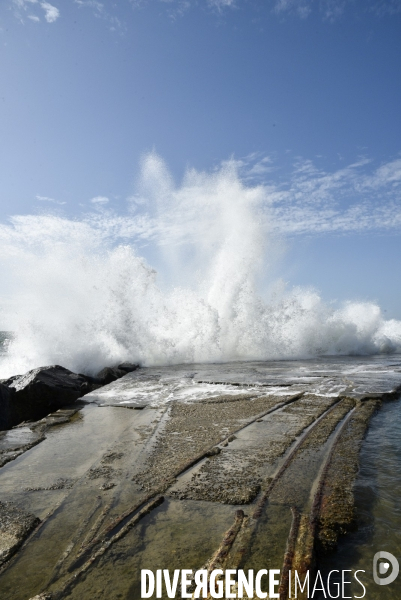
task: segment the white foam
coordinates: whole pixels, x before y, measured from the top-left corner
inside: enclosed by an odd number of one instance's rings
[[[280,291],[269,278],[269,265],[274,262],[279,241],[273,234],[265,188],[245,186],[237,175],[234,163],[226,163],[221,170],[210,174],[188,171],[181,186],[176,188],[163,162],[154,154],[144,160],[140,185],[126,216],[102,211],[77,221],[54,215],[18,216],[0,227],[1,278],[9,300],[3,308],[7,318],[7,327],[15,331],[6,359],[2,360],[0,376],[4,377],[43,365],[57,363],[76,371],[94,373],[104,366],[126,360],[139,362],[146,366],[198,362],[310,357],[323,354],[367,354],[401,351],[401,321],[384,320],[379,307],[372,303],[347,303],[337,310],[324,303],[316,291],[299,288]],[[154,257],[160,275],[140,256],[143,243],[149,244],[146,253]],[[262,284],[265,289],[275,289],[275,294],[261,294]]]

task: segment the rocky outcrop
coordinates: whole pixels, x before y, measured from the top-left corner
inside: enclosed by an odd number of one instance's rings
[[[139,366],[139,365],[132,363],[125,362],[120,364],[116,367],[106,367],[97,374],[95,379],[102,385],[106,385],[124,376],[128,373],[136,370]]]
[[[58,365],[35,369],[22,376],[16,376],[4,381],[0,385],[0,430],[8,429],[24,421],[38,420],[55,410],[72,403],[85,394],[92,390],[92,383],[83,375],[78,375]]]
[[[61,366],[57,365],[38,368],[30,371],[24,375],[15,376],[8,379],[0,381],[0,430],[9,429],[25,421],[37,421],[52,412],[74,402],[79,398],[95,389],[112,382],[137,369],[137,364],[125,362],[120,364],[116,367],[106,367],[99,372],[95,378],[82,374],[77,374]]]
[[[10,420],[11,405],[12,391],[4,384],[0,383],[0,431],[8,428]]]

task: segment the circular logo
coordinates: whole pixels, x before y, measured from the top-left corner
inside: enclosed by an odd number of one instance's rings
[[[399,563],[397,559],[390,553],[385,551],[381,551],[376,553],[373,559],[373,577],[376,584],[381,585],[387,585],[393,582],[397,577],[399,573]],[[392,569],[389,575],[382,577],[388,573],[391,565]]]

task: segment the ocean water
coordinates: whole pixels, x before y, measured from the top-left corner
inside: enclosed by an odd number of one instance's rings
[[[365,355],[401,352],[401,322],[385,319],[379,306],[368,302],[347,302],[340,306],[324,302],[316,290],[290,287],[272,275],[281,255],[283,242],[276,233],[276,225],[269,211],[270,197],[266,187],[248,185],[239,178],[234,160],[212,173],[187,172],[181,185],[176,186],[161,159],[153,154],[144,159],[138,184],[125,215],[104,209],[75,220],[55,214],[15,216],[6,224],[0,225],[0,273],[3,297],[7,297],[7,303],[0,307],[2,322],[15,333],[0,364],[0,377],[6,377],[42,365],[58,363],[76,371],[94,373],[104,366],[125,360],[136,361],[146,366],[192,363],[306,358],[325,355]]]
[[[390,585],[379,586],[372,581],[374,555],[380,551],[388,551],[401,562],[401,480],[400,476],[401,462],[401,422],[399,417],[401,406],[401,398],[395,401],[385,402],[380,410],[373,418],[361,449],[360,460],[360,469],[355,486],[355,492],[357,511],[357,530],[341,539],[336,553],[328,557],[324,571],[349,569],[366,571],[360,574],[367,589],[366,597],[370,600],[384,600],[401,597],[401,582],[400,577]],[[355,584],[354,597],[361,595],[361,587]]]

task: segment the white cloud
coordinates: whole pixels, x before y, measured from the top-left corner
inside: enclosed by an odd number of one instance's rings
[[[59,9],[47,2],[41,2],[41,6],[42,8],[45,12],[45,18],[48,23],[52,23],[56,21],[59,17],[60,13]]]
[[[104,8],[104,4],[95,0],[74,0],[74,3],[79,5],[79,6],[92,8],[99,12],[103,12]]]
[[[401,159],[397,159],[393,161],[385,164],[378,168],[372,178],[368,178],[364,185],[369,185],[373,187],[376,187],[390,183],[396,186],[400,185],[401,181]]]
[[[24,21],[23,17],[27,16],[28,19],[35,22],[39,22],[41,20],[37,14],[30,14],[26,15],[27,11],[30,11],[35,8],[38,10],[40,6],[41,10],[43,8],[45,20],[49,23],[53,23],[60,17],[60,12],[58,8],[47,2],[39,2],[39,0],[12,0],[11,3],[15,10],[15,16],[22,22]]]
[[[392,15],[393,14],[397,14],[401,12],[401,4],[400,0],[377,0],[372,2],[371,6],[371,10],[380,16],[388,14]]]
[[[289,12],[297,14],[300,18],[306,18],[310,13],[312,9],[311,6],[312,3],[311,0],[276,0],[274,10],[277,14],[285,12]]]
[[[360,161],[333,172],[318,170],[309,160],[297,166],[288,185],[273,188],[271,196],[276,229],[290,233],[355,232],[389,229],[401,230],[401,159],[391,161],[371,171],[371,162],[365,158]]]
[[[342,17],[346,10],[351,8],[360,13],[372,13],[382,17],[399,13],[401,12],[401,0],[367,0],[359,3],[345,0],[265,0],[266,10],[282,18],[287,15],[305,19],[313,13],[318,14],[323,20],[335,21]],[[237,8],[245,4],[246,0],[157,0],[159,5],[170,18],[174,19],[185,14],[191,9],[202,4],[207,5],[212,11],[220,13]],[[119,13],[121,3],[112,2],[108,3],[97,0],[72,0],[77,7],[90,9],[95,17],[104,20],[112,31],[123,32],[127,30],[127,25]],[[60,12],[58,8],[46,1],[36,0],[8,0],[13,7],[16,17],[22,22],[27,15],[27,11],[36,5],[38,11],[41,7],[45,12],[45,18],[48,23],[53,23],[59,18]],[[151,0],[125,0],[135,9],[139,9],[151,3]],[[36,22],[40,20],[37,14],[31,14],[27,17]]]
[[[38,0],[12,0],[11,5],[14,9],[14,15],[23,23],[23,17],[27,11],[32,9],[32,5],[38,4]],[[35,15],[29,15],[28,18],[35,20]]]
[[[223,10],[225,8],[233,8],[236,4],[235,0],[208,0],[209,5],[219,10]]]
[[[54,203],[60,205],[64,205],[67,203],[64,201],[59,201],[49,197],[38,195],[36,195],[36,199],[39,201],[46,202]]]
[[[273,172],[278,169],[274,164],[273,158],[270,156],[265,156],[260,153],[254,152],[245,157],[238,159],[233,159],[227,161],[242,171],[242,177],[244,181],[248,181],[256,183],[265,179],[267,174]]]
[[[340,17],[343,13],[345,9],[345,0],[325,0],[321,6],[321,10],[325,18],[332,21]]]
[[[345,9],[345,0],[275,0],[273,11],[278,14],[288,13],[297,15],[301,18],[307,18],[315,8],[325,19],[333,21],[341,16]]]
[[[38,0],[13,0],[13,4],[18,8],[26,10],[30,3],[31,4],[37,4],[38,2]]]
[[[99,205],[103,205],[108,203],[109,202],[109,198],[104,196],[96,196],[90,200],[91,203]]]
[[[347,5],[346,0],[274,0],[273,12],[280,14],[288,13],[297,15],[302,18],[305,18],[315,10],[320,12],[324,19],[331,21],[338,19],[345,12]],[[355,3],[348,2],[348,5],[353,4],[355,8],[361,12],[369,11],[381,16],[396,14],[401,13],[401,4],[400,0],[368,0],[365,2],[361,2],[359,6]]]
[[[97,0],[74,0],[74,3],[79,6],[80,9],[90,9],[95,17],[103,20],[109,25],[110,31],[115,31],[124,32],[127,28],[125,22],[110,11],[116,10],[117,4],[115,3],[110,3],[105,7],[104,3]],[[173,0],[174,4],[177,0]]]
[[[85,216],[81,227],[87,226],[103,239],[145,245],[154,243],[161,248],[168,246],[179,250],[187,244],[195,244],[200,257],[214,252],[224,230],[233,244],[240,243],[243,227],[261,226],[267,236],[274,232],[290,236],[379,232],[401,233],[401,158],[389,161],[377,167],[365,158],[347,166],[330,172],[316,167],[311,161],[298,159],[291,173],[285,176],[271,158],[255,154],[241,159],[226,161],[217,169],[211,172],[199,172],[192,168],[187,171],[181,184],[176,185],[163,161],[154,154],[144,158],[141,178],[136,194],[128,198],[128,211],[122,215],[112,210],[94,210]],[[255,165],[272,164],[277,168],[274,174],[264,174],[264,180]],[[103,195],[90,199],[94,209],[108,204],[109,199]],[[42,224],[48,218],[60,224],[60,235],[69,237],[61,224],[65,220],[44,215],[40,217]],[[35,216],[21,217],[31,230]],[[37,196],[37,200],[63,204],[46,196]],[[47,236],[46,226],[38,229],[38,237]]]
[[[133,236],[140,240],[156,241],[159,245],[185,243],[195,237],[207,205],[206,214],[214,211],[216,201],[230,203],[230,198],[238,197],[240,203],[256,202],[261,211],[260,216],[268,222],[270,231],[288,235],[310,235],[358,233],[388,231],[401,232],[401,158],[390,161],[376,167],[372,161],[365,157],[337,170],[327,171],[317,167],[312,161],[298,159],[289,175],[285,176],[271,157],[264,157],[255,153],[246,157],[225,161],[212,173],[199,173],[193,169],[188,171],[181,186],[175,186],[163,162],[153,155],[146,159],[142,173],[144,188],[128,199],[133,210],[128,217],[107,217],[111,230],[123,237]]]
[[[273,12],[280,14],[288,13],[297,15],[302,18],[305,18],[315,10],[319,12],[325,20],[333,21],[342,16],[346,9],[347,4],[346,0],[273,0]],[[396,14],[401,12],[401,4],[400,0],[368,0],[365,2],[361,2],[358,7],[354,2],[354,7],[361,12],[369,11],[381,16]],[[348,6],[352,3],[348,1]]]
[[[255,153],[246,157],[221,163],[227,169],[229,165],[237,171],[242,182],[247,186],[261,188],[265,197],[264,204],[271,220],[272,229],[289,234],[311,234],[357,232],[385,230],[401,231],[401,157],[376,167],[371,159],[363,157],[351,164],[333,171],[326,171],[320,168],[311,160],[297,159],[290,174],[286,176],[271,157],[264,158]]]

